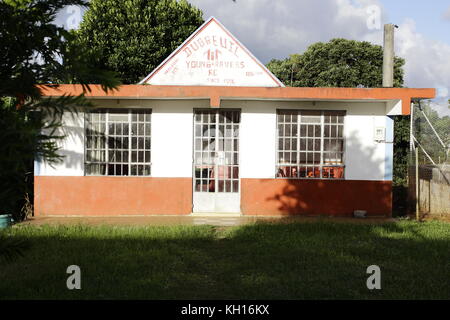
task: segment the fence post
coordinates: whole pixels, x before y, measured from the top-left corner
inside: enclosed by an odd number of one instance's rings
[[[415,148],[415,171],[416,197],[416,220],[418,220],[420,219],[419,208],[419,168],[418,164],[419,160],[418,155],[418,148]]]

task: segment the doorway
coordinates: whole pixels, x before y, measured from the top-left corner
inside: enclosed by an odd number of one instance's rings
[[[193,213],[240,213],[240,189],[239,166],[239,138],[240,110],[233,110],[229,109],[221,110],[213,110],[209,109],[205,110],[196,109],[194,112],[194,132],[193,169],[194,173],[193,186]]]

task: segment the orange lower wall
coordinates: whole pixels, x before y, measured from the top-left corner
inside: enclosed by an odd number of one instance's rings
[[[35,176],[35,215],[103,215],[190,214],[192,210],[192,178],[114,177],[83,177]],[[244,215],[319,215],[350,216],[354,210],[367,210],[368,214],[390,216],[392,211],[392,183],[388,181],[320,180],[256,179],[241,179],[241,210]]]
[[[35,215],[128,215],[139,214],[188,214],[192,212],[192,178],[186,178],[107,177],[73,177],[35,176]]]
[[[375,215],[392,216],[392,181],[322,180],[300,180],[278,179],[241,179],[241,211],[247,215],[318,215],[351,216],[354,210],[367,210],[368,215]]]

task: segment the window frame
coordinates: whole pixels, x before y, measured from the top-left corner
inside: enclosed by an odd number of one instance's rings
[[[293,109],[285,108],[276,108],[276,121],[275,128],[276,132],[275,151],[275,167],[274,178],[277,179],[302,180],[345,180],[346,178],[347,167],[346,162],[346,138],[345,131],[347,119],[347,110],[339,109],[334,110],[332,109],[305,109],[291,108]],[[302,112],[320,112],[320,133],[321,131],[320,140],[320,162],[318,165],[303,163],[305,164],[300,164],[300,152],[299,148],[300,140],[300,128],[301,122],[297,119],[298,129],[298,133],[296,137],[291,135],[291,139],[294,138],[298,139],[296,152],[298,161],[297,164],[286,164],[285,167],[305,167],[309,168],[320,167],[320,177],[302,177],[298,175],[297,177],[278,177],[278,170],[282,165],[279,161],[279,152],[286,152],[284,149],[280,151],[279,141],[281,137],[279,135],[278,125],[285,122],[279,122],[279,117],[281,112],[297,112],[297,116],[300,116]],[[324,164],[324,154],[328,151],[324,151],[325,129],[325,124],[324,117],[326,112],[334,112],[343,114],[342,131],[342,143],[342,165],[330,164],[331,165]],[[323,167],[332,167],[343,168],[343,172],[342,177],[338,178],[323,177]],[[317,152],[313,150],[308,152]]]
[[[152,176],[152,133],[153,129],[152,122],[152,115],[153,113],[151,108],[100,108],[102,107],[85,111],[84,114],[83,132],[84,138],[83,175],[89,177],[138,177],[147,178]],[[128,115],[128,161],[120,164],[124,165],[128,165],[128,175],[92,174],[87,174],[87,164],[104,164],[106,167],[105,171],[108,172],[108,164],[118,164],[120,163],[109,163],[109,151],[110,151],[108,143],[109,137],[109,117],[110,113],[123,113]],[[87,149],[88,144],[87,142],[88,136],[87,132],[88,128],[89,117],[91,113],[105,114],[105,132],[103,133],[105,137],[105,162],[99,162],[87,161]],[[137,111],[146,112],[143,114],[148,114],[150,118],[150,131],[148,135],[145,134],[145,125],[144,128],[144,149],[137,148],[136,151],[140,151],[144,152],[144,161],[145,159],[145,152],[147,151],[145,147],[145,137],[150,138],[149,158],[150,158],[148,162],[131,162],[133,148],[132,147],[132,134],[131,136],[132,124],[135,123],[139,123],[139,119],[137,122],[133,122],[132,117],[133,111]],[[131,165],[149,165],[149,175],[131,175]],[[140,137],[142,135],[136,135],[136,137]],[[144,119],[144,125],[145,123],[145,117]],[[111,150],[117,150],[116,148]]]

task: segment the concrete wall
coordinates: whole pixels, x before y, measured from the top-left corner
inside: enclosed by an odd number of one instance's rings
[[[450,167],[441,165],[436,167],[424,165],[419,165],[419,210],[422,215],[436,215],[450,218]],[[415,197],[415,187],[410,190]],[[409,168],[414,171],[411,172],[415,174],[415,168]],[[415,183],[415,176],[411,176],[414,181]]]
[[[106,215],[139,215],[162,214],[166,215],[181,214],[189,214],[192,210],[192,180],[188,178],[120,177],[105,176],[107,177],[90,176],[84,177],[40,176],[35,178],[35,192],[34,211],[35,215],[93,215],[97,216]]]
[[[392,156],[393,124],[391,119],[385,116],[386,108],[385,103],[339,102],[279,102],[257,101],[222,101],[222,108],[237,108],[242,109],[240,137],[241,178],[274,178],[276,156],[275,152],[276,140],[276,109],[294,109],[343,110],[347,111],[344,133],[346,139],[345,146],[346,180],[392,180]],[[187,100],[183,101],[159,100],[119,100],[96,100],[97,105],[110,108],[139,107],[152,108],[152,177],[192,177],[193,108],[208,108],[208,100]],[[42,162],[36,161],[36,175],[47,176],[84,176],[84,138],[83,121],[84,117],[81,112],[76,119],[69,114],[65,114],[64,119],[66,126],[63,131],[68,136],[61,144],[61,154],[65,156],[64,161],[54,167]],[[386,128],[386,142],[374,142],[374,129],[377,125]]]
[[[292,215],[302,215],[351,216],[355,210],[365,210],[368,216],[390,216],[392,211],[392,181],[335,180],[305,179],[242,179],[241,204],[241,213],[248,215],[263,215],[267,216]]]

